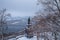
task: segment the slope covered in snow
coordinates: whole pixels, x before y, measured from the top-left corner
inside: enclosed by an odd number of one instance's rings
[[[19,39],[13,38],[8,40],[37,40],[37,37],[35,36],[32,38],[28,38],[24,36],[25,37],[17,38]],[[43,40],[41,37],[40,40]]]

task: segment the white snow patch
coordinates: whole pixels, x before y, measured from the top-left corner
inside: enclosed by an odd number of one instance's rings
[[[18,39],[19,40],[36,40],[36,36],[32,38],[23,37]]]
[[[15,22],[11,24],[16,24],[20,22]]]
[[[32,38],[28,38],[24,36],[25,37],[22,37],[18,36],[21,38],[13,38],[8,40],[37,40],[36,36],[35,36]]]

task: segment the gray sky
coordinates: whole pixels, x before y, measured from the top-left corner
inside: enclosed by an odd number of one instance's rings
[[[0,0],[0,9],[6,8],[7,10],[7,12],[11,13],[13,17],[20,16],[20,17],[27,16],[33,16],[36,11],[37,11],[36,8],[37,5],[36,4],[37,0]]]

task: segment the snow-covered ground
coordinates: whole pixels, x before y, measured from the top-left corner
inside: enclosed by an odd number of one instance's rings
[[[10,40],[36,40],[37,39],[35,35],[33,38],[28,38],[24,36],[24,37],[17,38],[7,39]]]
[[[16,37],[17,38],[7,39],[10,40],[37,40],[37,37],[35,36],[32,38],[28,38],[24,36],[22,37],[18,36],[18,38]],[[42,39],[40,38],[40,40],[44,40]],[[20,38],[19,39],[19,37],[20,37]]]
[[[35,36],[31,38],[28,38],[24,35],[18,35],[20,36],[16,36],[15,38],[7,39],[10,40],[37,40],[37,37]],[[41,33],[39,40],[44,40],[44,38],[48,38],[50,40],[54,40],[54,35],[53,37],[51,32],[47,32],[45,35],[47,36],[45,37],[44,35],[43,37],[44,33]],[[60,36],[57,36],[58,38],[58,40],[60,40],[60,37],[59,39]]]

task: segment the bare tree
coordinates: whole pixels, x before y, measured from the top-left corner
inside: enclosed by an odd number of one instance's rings
[[[43,5],[46,11],[49,11],[52,12],[50,11],[54,12],[56,11],[60,12],[60,0],[38,0],[38,3]]]
[[[48,25],[52,26],[50,27],[52,30],[55,36],[55,40],[57,40],[57,32],[60,32],[59,27],[60,29],[60,20],[59,22],[60,18],[60,0],[38,0],[38,3],[43,5],[44,11],[43,13],[47,12],[49,14],[46,16],[46,20],[48,21],[46,21]]]
[[[45,16],[39,15],[37,17],[36,15],[33,19],[34,23],[35,22],[34,26],[35,25],[33,29],[35,29],[33,30],[37,32],[37,40],[39,40],[40,33],[48,32],[51,31],[50,27],[47,23],[47,20]],[[46,36],[44,37],[48,39]],[[46,39],[45,38],[45,40],[46,40]]]
[[[0,11],[0,27],[2,36],[2,40],[4,40],[4,31],[7,32],[5,31],[7,28],[7,21],[8,17],[12,16],[11,15],[7,13],[6,14],[6,9],[4,9]],[[5,26],[6,26],[6,27],[5,28]]]

